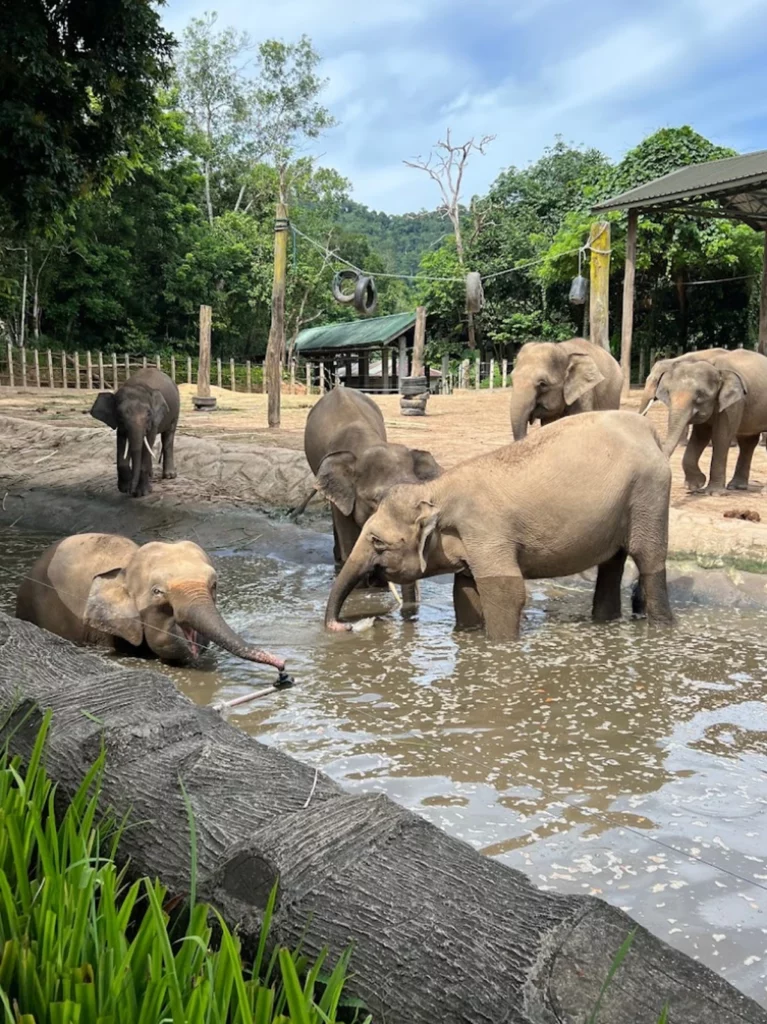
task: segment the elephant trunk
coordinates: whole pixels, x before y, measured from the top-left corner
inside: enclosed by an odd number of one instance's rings
[[[199,590],[176,592],[172,595],[172,603],[176,620],[183,630],[188,642],[194,647],[197,642],[196,633],[200,634],[236,656],[243,659],[272,666],[282,672],[285,666],[285,661],[274,654],[256,648],[241,637],[228,625],[218,611],[206,587]]]
[[[330,593],[326,607],[325,618],[325,627],[333,631],[350,630],[352,625],[338,621],[345,600],[361,580],[365,576],[372,571],[375,566],[375,558],[371,547],[363,534],[358,540],[351,554],[336,578]]]
[[[686,431],[691,419],[692,411],[689,404],[672,403],[669,412],[667,436],[663,446],[664,453],[668,458],[677,447]]]
[[[514,440],[519,441],[526,436],[529,422],[535,408],[537,398],[535,390],[518,385],[513,387],[511,402],[511,423]]]
[[[143,463],[144,441],[144,436],[143,431],[139,429],[131,428],[128,438],[127,446],[129,450],[131,465],[131,493],[135,495],[139,487]]]

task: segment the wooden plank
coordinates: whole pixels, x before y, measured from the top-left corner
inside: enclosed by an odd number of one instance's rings
[[[424,358],[426,323],[426,309],[423,305],[416,308],[416,317],[414,333],[414,339],[412,359],[412,376],[417,377],[424,375]]]
[[[192,385],[192,361],[191,356],[187,356],[186,363],[187,380],[187,384]]]
[[[233,358],[230,358],[230,387],[232,392],[236,392],[235,367],[235,362]]]
[[[49,349],[47,349],[47,356],[48,378],[48,387],[53,388],[55,383],[54,380],[52,351]]]
[[[67,359],[66,354],[63,350],[61,353],[62,377],[62,386],[65,390],[68,386],[67,381]]]
[[[507,388],[508,376],[508,360],[503,358],[502,365],[502,388],[505,389]]]
[[[609,351],[609,281],[611,236],[609,222],[599,222],[592,225],[589,241],[590,255],[590,336],[593,343]]]
[[[36,347],[34,350],[34,363],[35,377],[36,387],[39,389],[41,386],[40,368],[39,361],[39,352]]]
[[[80,367],[79,352],[75,350],[74,355],[74,367],[75,385],[75,389],[79,390],[81,386],[80,379]]]
[[[251,360],[246,360],[246,390],[248,394],[252,393],[252,367]]]
[[[98,356],[99,384],[99,388],[102,392],[105,388],[105,377],[103,353],[99,349]]]
[[[627,232],[623,292],[622,324],[621,341],[621,366],[623,377],[622,392],[624,396],[628,395],[630,387],[635,291],[636,246],[637,240],[638,210],[629,210]]]
[[[112,354],[112,386],[114,391],[117,391],[119,386],[119,379],[118,368],[117,355],[114,351]]]
[[[92,369],[93,367],[91,353],[89,349],[86,353],[86,389],[89,390],[92,388]]]

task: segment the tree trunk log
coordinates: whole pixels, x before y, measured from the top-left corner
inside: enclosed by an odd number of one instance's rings
[[[102,802],[137,823],[123,834],[122,853],[130,858],[132,872],[157,876],[176,894],[189,890],[190,830],[178,780],[183,781],[196,821],[201,896],[214,902],[240,931],[247,954],[253,952],[267,895],[278,877],[280,886],[273,940],[293,945],[302,940],[310,956],[327,943],[334,958],[353,939],[352,986],[375,1017],[390,1024],[550,1024],[588,1020],[616,952],[635,925],[627,915],[596,898],[543,893],[521,873],[483,855],[382,795],[350,795],[321,773],[253,739],[178,693],[168,677],[146,668],[128,668],[0,613],[0,707],[14,710],[0,736],[16,752],[28,755],[41,720],[41,708],[54,710],[46,757],[47,770],[65,794],[74,791],[104,742],[106,754]],[[767,1013],[715,974],[639,927],[631,950],[606,993],[598,1018],[602,1024],[655,1024],[666,1002],[670,1007],[670,1020],[686,1024],[767,1024]]]

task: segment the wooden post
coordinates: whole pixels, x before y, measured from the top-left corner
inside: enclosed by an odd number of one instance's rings
[[[101,350],[99,350],[98,357],[99,379],[99,389],[103,391],[105,388],[105,376],[103,354]]]
[[[12,389],[15,386],[13,358],[13,349],[11,343],[7,342],[7,354],[9,366],[9,385]]]
[[[171,378],[175,384],[176,378],[176,365],[175,354],[172,354],[170,358]]]
[[[296,364],[294,358],[290,365],[290,393],[295,395],[296,383]]]
[[[266,359],[262,363],[262,393],[267,394],[267,382],[266,363]]]
[[[407,357],[406,338],[402,335],[398,340],[398,380],[400,384],[403,378],[407,377]]]
[[[66,354],[63,350],[61,353],[62,375],[62,386],[65,390],[67,387],[67,361]]]
[[[90,390],[92,386],[92,359],[90,349],[86,353],[86,389]]]
[[[764,249],[763,270],[761,287],[759,325],[758,346],[758,350],[762,355],[767,355],[767,229],[764,233]]]
[[[197,393],[193,400],[194,407],[199,410],[212,409],[216,407],[216,399],[210,393],[211,330],[212,316],[212,308],[207,305],[200,305],[199,332],[199,357],[197,379]]]
[[[41,386],[40,370],[39,361],[39,352],[36,347],[34,350],[34,363],[35,375],[36,387],[39,389]]]
[[[464,359],[461,364],[460,385],[459,385],[461,389],[468,389],[469,383],[469,368],[470,364],[468,359]]]
[[[75,385],[75,389],[80,389],[80,371],[79,352],[75,350],[74,355],[74,363]]]
[[[312,393],[312,364],[309,362],[307,362],[306,367],[306,394],[309,395]]]
[[[193,383],[192,378],[192,361],[191,356],[188,355],[186,359],[187,384],[191,385]]]
[[[475,358],[475,389],[479,390],[481,381],[481,366],[480,357],[478,354]]]
[[[27,351],[26,346],[21,346],[21,365],[22,385],[23,389],[27,387]]]
[[[130,357],[127,352],[124,357],[125,368],[126,380],[130,377]]]
[[[236,392],[235,369],[235,362],[233,358],[230,358],[230,387],[232,392]]]
[[[639,352],[639,370],[638,368],[640,386],[644,384],[646,378],[645,367],[645,359],[646,355],[645,346],[641,344]]]
[[[287,210],[285,204],[279,201],[276,212],[274,239],[274,265],[270,332],[267,346],[266,375],[268,379],[268,427],[273,428],[280,427],[281,381],[281,371],[284,346],[284,325],[288,228]]]
[[[632,208],[628,213],[628,221],[624,277],[622,319],[621,348],[621,367],[623,376],[622,395],[627,396],[630,389],[631,361],[635,290],[636,245],[637,241],[638,211]]]
[[[502,365],[502,388],[505,389],[507,388],[508,374],[508,360],[503,358]]]
[[[54,387],[53,363],[52,357],[52,353],[50,349],[47,349],[47,357],[48,377],[49,387],[52,388]]]
[[[162,369],[161,361],[161,357],[158,353],[158,355],[156,355],[156,366],[158,370]]]
[[[610,256],[610,225],[606,222],[599,222],[592,225],[588,243],[590,251],[590,341],[609,351],[609,278]]]
[[[320,361],[319,366],[319,392],[321,395],[325,393],[325,372],[324,361]]]
[[[147,357],[143,355],[142,362],[142,368],[146,369],[147,367]]]
[[[382,393],[388,393],[390,389],[390,373],[389,354],[388,350],[385,348],[381,350]]]
[[[441,390],[442,394],[449,394],[449,375],[450,371],[449,366],[449,355],[443,355],[441,362]]]
[[[217,387],[222,388],[222,368],[221,359],[219,356],[216,363],[217,375],[216,381]]]
[[[491,358],[489,365],[489,390],[492,392],[494,389],[494,378],[495,364],[495,360]]]
[[[416,308],[416,319],[414,333],[414,338],[412,364],[412,376],[419,377],[424,375],[424,357],[426,322],[426,309],[423,305]]]
[[[248,394],[252,393],[252,369],[251,360],[246,360],[246,388]]]
[[[119,385],[119,379],[118,368],[117,355],[114,351],[112,354],[112,364],[113,390],[117,392]]]

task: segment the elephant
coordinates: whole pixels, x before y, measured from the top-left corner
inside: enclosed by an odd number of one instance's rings
[[[214,642],[236,656],[284,670],[284,659],[252,646],[229,627],[216,608],[216,571],[204,550],[192,541],[152,542],[140,546],[124,536],[98,533],[85,533],[67,537],[46,548],[22,582],[17,593],[16,616],[79,644],[93,644],[122,653],[157,658],[168,663],[194,663],[207,642]]]
[[[596,621],[609,621],[621,615],[621,582],[626,556],[632,556],[640,576],[632,598],[635,613],[645,611],[651,624],[670,624],[672,620],[666,584],[666,567],[671,470],[653,426],[635,412],[607,411],[565,418],[521,441],[459,464],[431,482],[392,488],[363,528],[350,557],[336,579],[326,607],[325,626],[333,632],[353,628],[338,620],[344,601],[362,575],[380,567],[388,580],[401,583],[444,573],[455,573],[453,596],[457,627],[483,627],[491,640],[516,639],[525,602],[525,579],[566,576],[599,566],[591,614]]]
[[[325,395],[314,405],[307,418],[304,437],[305,455],[317,481],[317,488],[331,503],[334,539],[334,557],[336,571],[340,571],[350,554],[364,524],[377,508],[386,491],[395,484],[427,482],[439,476],[442,470],[429,452],[388,442],[383,416],[378,406],[368,396],[346,387],[336,387]],[[410,606],[416,602],[414,586],[403,592],[403,603]]]
[[[145,496],[151,492],[152,461],[155,457],[153,447],[158,432],[162,437],[163,479],[172,479],[176,477],[174,458],[174,440],[180,409],[179,389],[167,374],[155,368],[145,368],[136,372],[114,392],[103,392],[98,395],[90,411],[91,415],[117,432],[117,471],[119,491],[135,497]]]
[[[608,351],[582,338],[576,338],[563,342],[529,342],[523,345],[518,353],[512,373],[511,424],[514,439],[518,441],[526,437],[528,425],[537,420],[544,426],[563,417],[590,411],[619,409],[622,384],[622,372],[619,364]]]
[[[733,476],[726,488],[740,490],[748,489],[752,457],[762,432],[767,430],[767,357],[751,350],[730,350],[715,348],[687,354],[673,359],[664,359],[655,364],[647,378],[639,410],[645,413],[655,399],[668,406],[668,425],[664,451],[670,457],[691,424],[692,428],[682,461],[687,490],[715,494],[724,493],[729,449],[735,439],[739,445],[739,455]],[[708,483],[699,466],[701,456],[708,442],[712,442],[712,455]]]

